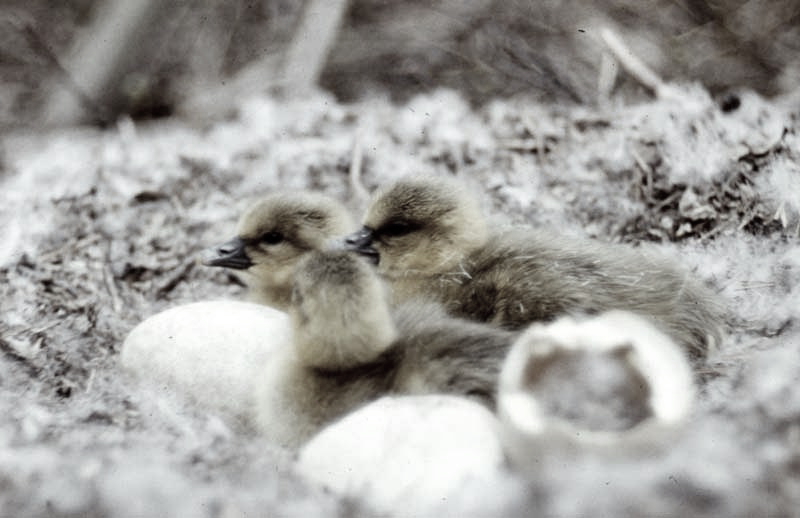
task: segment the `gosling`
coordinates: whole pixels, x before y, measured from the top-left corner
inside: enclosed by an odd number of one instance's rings
[[[310,251],[323,248],[327,242],[335,236],[340,236],[356,228],[349,213],[339,202],[323,194],[307,192],[281,192],[268,195],[249,207],[241,217],[238,224],[236,237],[223,244],[206,251],[203,263],[208,266],[225,267],[238,270],[249,289],[249,300],[286,311],[290,302],[292,275],[297,262]]]
[[[399,301],[412,296],[423,296],[442,303],[451,315],[494,324],[514,331],[532,322],[549,321],[566,314],[593,314],[614,309],[629,310],[649,318],[698,360],[705,358],[708,348],[720,341],[722,312],[712,294],[686,273],[665,260],[625,246],[569,239],[536,229],[490,230],[476,200],[456,181],[444,178],[410,177],[398,181],[378,191],[366,213],[361,230],[347,237],[345,246],[371,259],[381,275],[391,283],[394,298]]]
[[[293,334],[293,347],[282,349],[266,366],[256,395],[258,424],[268,439],[290,448],[297,448],[326,424],[384,395],[440,393],[465,396],[493,409],[496,401],[496,388],[500,367],[514,337],[513,333],[488,326],[449,317],[436,304],[409,301],[390,311],[384,286],[369,264],[354,254],[340,251],[313,252],[300,263],[295,273],[291,305],[289,311]]]

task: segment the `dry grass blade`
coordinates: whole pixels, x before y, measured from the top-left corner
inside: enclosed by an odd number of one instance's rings
[[[56,78],[60,84],[73,98],[80,109],[85,111],[98,120],[103,120],[105,116],[103,108],[95,102],[93,98],[87,94],[72,74],[63,65],[61,61],[50,48],[44,39],[29,22],[12,17],[7,20],[14,29],[24,36],[31,48],[39,55],[46,60],[49,65],[56,73]]]
[[[124,69],[124,62],[133,57],[146,28],[154,19],[160,8],[160,3],[149,0],[130,2],[123,0],[111,0],[102,3],[93,25],[77,37],[69,58],[64,66],[68,76],[74,79],[77,88],[95,103],[102,106],[111,101],[117,93]],[[46,124],[72,124],[83,122],[87,116],[86,107],[74,97],[74,88],[66,91],[59,82],[51,86],[51,92],[43,113],[43,119]]]
[[[672,87],[664,82],[659,76],[634,54],[631,50],[616,33],[609,28],[605,27],[600,30],[601,38],[613,55],[627,72],[655,94],[656,97],[664,99],[677,97],[676,93]]]
[[[348,4],[348,0],[307,0],[302,18],[286,53],[283,68],[283,83],[287,91],[295,95],[304,95],[317,85],[320,76],[329,52],[332,47]]]

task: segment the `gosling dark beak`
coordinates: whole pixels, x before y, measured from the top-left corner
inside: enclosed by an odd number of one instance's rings
[[[207,266],[211,266],[224,267],[243,270],[249,268],[253,264],[245,249],[246,245],[245,241],[237,237],[221,245],[206,250],[202,259],[202,263]]]
[[[362,229],[345,237],[345,249],[355,252],[363,256],[376,265],[379,263],[379,253],[372,245],[374,238],[374,231],[368,227],[363,227]]]

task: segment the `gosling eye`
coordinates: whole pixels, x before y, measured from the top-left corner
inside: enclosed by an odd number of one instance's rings
[[[274,231],[270,231],[261,235],[260,242],[270,245],[275,245],[280,243],[284,240],[284,236],[280,232]]]
[[[420,225],[412,222],[404,221],[393,221],[395,222],[390,222],[380,228],[380,234],[387,237],[398,237],[406,235],[420,229]]]

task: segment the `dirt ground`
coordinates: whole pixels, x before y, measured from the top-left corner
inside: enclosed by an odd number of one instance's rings
[[[790,516],[800,508],[800,183],[799,96],[767,101],[746,91],[720,101],[696,86],[685,86],[679,98],[585,109],[500,100],[475,110],[456,93],[441,90],[396,106],[381,97],[346,106],[321,93],[297,102],[260,98],[244,101],[235,117],[201,127],[179,120],[139,125],[124,119],[108,130],[81,129],[3,135],[0,150],[3,201],[0,216],[0,516],[362,516],[369,510],[305,483],[293,473],[290,456],[173,393],[147,391],[117,367],[119,348],[128,331],[147,316],[185,302],[243,295],[243,286],[226,272],[200,266],[198,252],[231,236],[238,213],[256,196],[278,187],[322,190],[347,202],[357,215],[364,205],[350,187],[350,164],[360,156],[367,190],[406,173],[457,175],[472,185],[494,217],[605,241],[641,243],[679,261],[718,292],[729,308],[730,332],[704,368],[696,412],[687,430],[664,455],[635,461],[575,462],[535,480],[510,479],[506,492],[488,488],[484,500],[506,515],[680,516]],[[478,514],[463,501],[450,501],[444,511],[450,515]]]

